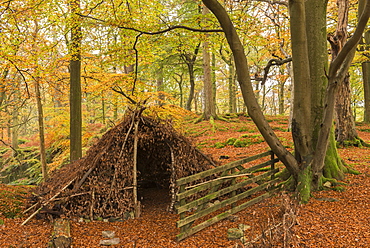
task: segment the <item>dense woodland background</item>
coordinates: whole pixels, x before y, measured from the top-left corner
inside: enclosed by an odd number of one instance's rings
[[[70,140],[81,132],[82,138],[77,137],[75,154],[71,154],[72,160],[78,159],[107,130],[119,122],[132,103],[145,102],[149,107],[146,112],[160,117],[173,119],[175,127],[181,125],[182,117],[195,115],[208,119],[221,118],[225,115],[247,112],[237,80],[233,56],[217,21],[213,15],[205,9],[200,1],[175,0],[171,1],[98,1],[8,0],[0,3],[0,142],[0,180],[4,183],[36,183],[42,181],[42,168],[50,172],[71,161],[70,154]],[[287,2],[254,1],[222,1],[223,5],[234,23],[247,55],[254,92],[259,104],[266,115],[290,115],[292,103],[292,86],[291,51],[289,17]],[[365,96],[369,81],[369,39],[370,32],[368,28],[349,70],[351,119],[370,122]],[[336,1],[330,1],[328,7],[327,25],[328,39],[336,32],[339,6]],[[358,2],[348,1],[348,23],[346,32],[350,38],[358,20]],[[334,51],[328,48],[328,54]]]

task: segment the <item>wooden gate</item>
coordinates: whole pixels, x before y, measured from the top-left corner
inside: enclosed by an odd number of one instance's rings
[[[177,226],[181,230],[176,239],[179,241],[221,220],[269,197],[278,190],[275,186],[280,180],[274,177],[275,173],[280,170],[275,167],[275,163],[279,161],[274,155],[272,151],[268,151],[257,155],[236,161],[205,171],[186,177],[178,179],[176,182],[179,187],[179,191],[177,195],[177,204],[176,208],[177,212],[180,216]],[[246,163],[252,164],[252,166],[247,168]]]

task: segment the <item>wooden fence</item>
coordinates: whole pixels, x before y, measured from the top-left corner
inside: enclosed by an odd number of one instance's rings
[[[257,155],[236,161],[205,171],[186,177],[178,179],[176,182],[179,187],[179,191],[177,195],[177,204],[176,208],[177,212],[180,216],[177,226],[181,230],[176,239],[179,241],[221,220],[269,197],[278,190],[275,186],[280,180],[274,177],[275,173],[280,170],[275,167],[275,163],[279,161],[274,155],[272,151],[268,151]],[[242,165],[253,162],[259,163],[248,168]],[[252,196],[259,192],[263,192],[253,198]],[[222,212],[217,214],[212,215],[215,211]],[[252,197],[248,201],[244,200],[249,197]]]

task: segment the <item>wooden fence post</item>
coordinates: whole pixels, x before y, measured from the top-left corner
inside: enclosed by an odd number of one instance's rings
[[[271,151],[271,170],[274,170],[275,168],[275,155],[273,151]],[[275,175],[275,173],[271,175],[271,180],[273,180]]]
[[[185,192],[186,188],[185,190],[185,184],[182,184],[179,189],[179,193],[181,193]],[[182,206],[186,204],[186,199],[184,198],[180,200],[180,206]],[[182,220],[186,217],[186,213],[184,212],[180,214],[180,220]],[[187,227],[188,226],[182,226],[180,229],[180,231],[181,233],[186,231]]]

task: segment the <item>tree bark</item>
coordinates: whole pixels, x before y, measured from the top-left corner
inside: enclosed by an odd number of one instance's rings
[[[211,56],[209,50],[208,34],[205,34],[205,38],[203,42],[203,72],[204,94],[204,114],[203,116],[205,120],[209,120],[211,118],[215,118],[216,116],[215,105],[213,93],[213,89],[211,71]],[[210,11],[204,5],[203,9],[202,14],[205,15]]]
[[[80,21],[78,14],[80,10],[80,0],[70,0],[70,4],[72,20],[71,33],[71,42],[70,46],[69,51],[71,57],[70,64],[70,132],[70,160],[73,161],[79,159],[82,155],[82,114],[81,103],[82,99],[81,92],[81,47],[82,33]]]
[[[292,134],[295,147],[295,156],[301,167],[306,167],[311,163],[313,148],[312,150],[311,111],[311,88],[310,69],[308,61],[309,61],[307,36],[306,31],[306,21],[305,0],[299,0],[295,1],[291,0],[289,2],[290,19],[291,39],[293,59],[293,65],[294,81],[295,85],[294,90],[293,115],[292,122]]]
[[[201,44],[199,43],[196,47],[193,54],[192,55],[188,54],[182,54],[181,57],[184,61],[186,64],[188,68],[189,78],[190,88],[189,92],[189,96],[187,100],[186,107],[187,110],[191,111],[191,106],[194,98],[195,90],[195,82],[194,67],[199,50]]]
[[[59,248],[67,248],[71,247],[72,240],[70,232],[70,224],[69,220],[65,219],[56,219],[54,223],[54,230],[50,246],[48,247]]]
[[[336,114],[336,140],[341,144],[347,141],[355,141],[359,138],[355,127],[355,123],[351,106],[351,96],[350,77],[348,72],[343,81],[339,84],[338,91],[338,95],[341,96],[336,98],[335,108]],[[337,0],[338,12],[338,18],[336,31],[334,35],[329,37],[329,41],[331,45],[331,49],[332,59],[335,59],[338,54],[347,40],[348,13],[349,9],[349,0]]]
[[[40,148],[40,157],[41,165],[43,180],[46,181],[48,177],[47,167],[46,156],[45,140],[44,129],[44,121],[43,108],[41,99],[40,86],[40,82],[36,80],[35,85],[36,98],[38,113],[38,124],[39,128]]]
[[[158,99],[157,103],[160,107],[161,106],[164,104],[165,97],[163,93],[164,89],[163,80],[163,66],[161,63],[157,72],[157,77],[156,81],[157,85]]]
[[[367,55],[367,61],[363,62],[362,65],[363,89],[364,87],[364,122],[366,123],[370,123],[370,30],[368,27],[367,30],[364,34],[363,40],[364,42],[362,50],[366,51]],[[361,14],[364,10],[364,5],[365,7],[366,0],[360,0],[359,3],[358,12],[358,16],[361,16]]]
[[[366,123],[370,123],[370,61],[367,61],[362,63],[362,75],[363,79],[364,97],[364,122]],[[369,37],[370,35],[370,31],[368,31],[369,33]],[[370,47],[370,43],[369,41],[369,45]]]
[[[233,55],[228,53],[227,54],[227,58],[223,53],[221,48],[220,50],[220,54],[223,61],[227,64],[228,68],[228,91],[229,95],[228,100],[228,105],[229,113],[236,113],[237,109],[236,98],[236,94],[235,75],[234,62]]]

